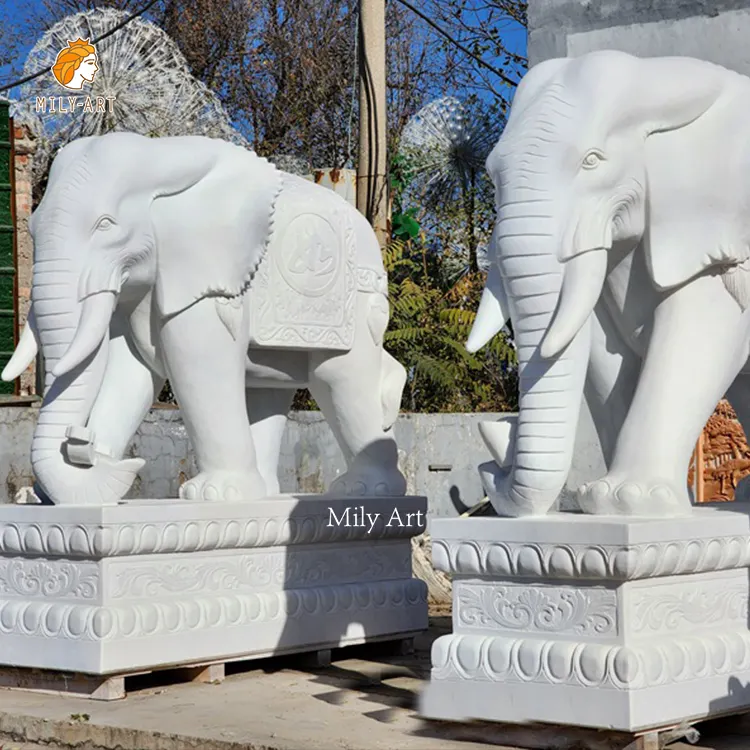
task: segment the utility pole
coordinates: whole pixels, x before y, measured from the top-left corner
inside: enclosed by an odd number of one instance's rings
[[[382,247],[386,244],[388,236],[389,207],[388,198],[387,174],[386,61],[385,19],[385,0],[360,0],[359,43],[360,122],[359,141],[359,153],[357,173],[357,207],[367,218],[373,227]]]

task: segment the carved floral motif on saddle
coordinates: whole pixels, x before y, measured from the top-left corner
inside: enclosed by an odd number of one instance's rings
[[[251,345],[271,348],[349,350],[353,343],[357,280],[355,231],[348,204],[333,193],[292,175],[284,175],[284,184],[275,205],[272,233],[266,254],[257,271],[251,286]]]

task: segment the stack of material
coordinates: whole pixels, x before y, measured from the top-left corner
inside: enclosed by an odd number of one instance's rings
[[[750,446],[734,411],[728,402],[722,400],[707,424],[703,434],[703,459],[704,467],[703,476],[704,490],[703,494],[704,500],[734,500],[734,492],[740,480],[750,473]],[[695,487],[695,468],[693,459],[689,473],[689,484]]]
[[[415,576],[426,582],[428,589],[428,606],[430,615],[435,616],[451,614],[452,590],[450,577],[432,566],[432,547],[430,534],[426,532],[418,536],[412,538],[412,563]]]

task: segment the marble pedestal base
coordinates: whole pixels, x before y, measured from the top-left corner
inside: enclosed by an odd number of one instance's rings
[[[427,627],[426,585],[412,576],[410,538],[424,530],[425,498],[364,498],[341,500],[305,495],[276,497],[250,503],[192,503],[174,500],[134,501],[111,507],[0,506],[0,664],[102,675],[172,665],[323,649],[390,638],[407,637]],[[379,514],[371,529],[366,514]]]
[[[453,575],[453,633],[434,642],[431,681],[422,698],[421,710],[424,717],[449,720],[478,719],[510,723],[539,722],[628,731],[651,729],[750,707],[750,634],[748,623],[750,556],[750,505],[728,503],[696,508],[693,517],[668,520],[641,520],[561,514],[522,519],[439,519],[431,523],[433,565]]]

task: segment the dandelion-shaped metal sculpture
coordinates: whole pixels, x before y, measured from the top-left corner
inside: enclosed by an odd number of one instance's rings
[[[478,183],[483,175],[486,158],[498,139],[502,128],[502,121],[488,112],[475,111],[454,97],[445,97],[429,103],[408,121],[401,138],[400,153],[408,164],[413,178],[412,191],[416,191],[426,209],[433,209],[460,200],[464,211],[465,227],[464,239],[468,253],[468,270],[475,273],[478,269],[478,239],[476,235],[476,198]]]
[[[303,157],[287,154],[276,154],[268,158],[281,170],[299,176],[305,176],[311,174],[313,170],[311,163]]]
[[[30,51],[24,66],[24,76],[47,67],[50,72],[24,84],[14,110],[15,117],[30,127],[38,140],[34,163],[35,184],[47,173],[50,161],[59,148],[75,138],[106,133],[115,130],[131,131],[150,136],[201,135],[223,138],[247,147],[247,142],[231,125],[227,113],[214,93],[191,75],[187,62],[174,41],[159,27],[138,17],[94,46],[95,40],[122,22],[128,14],[112,8],[99,8],[65,17],[46,32]],[[88,73],[77,73],[88,65]]]

